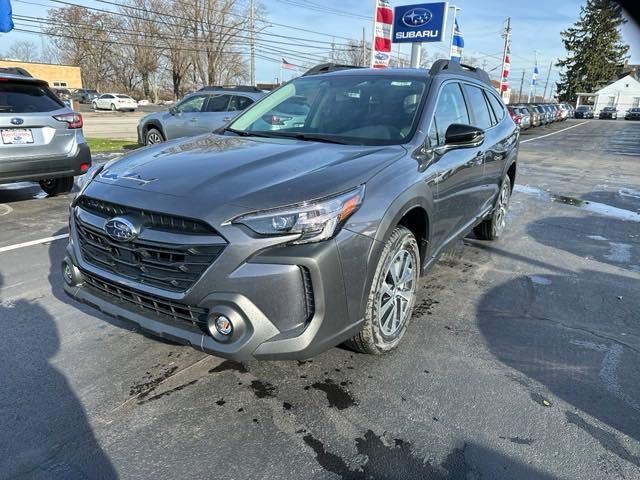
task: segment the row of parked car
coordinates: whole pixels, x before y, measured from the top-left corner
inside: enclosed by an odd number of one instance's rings
[[[579,118],[592,119],[596,118],[603,119],[617,119],[619,112],[617,108],[613,106],[604,107],[600,112],[596,113],[592,107],[584,105],[578,107],[575,114],[575,118]],[[625,120],[640,120],[640,107],[634,107],[626,111],[624,116]]]
[[[508,106],[509,113],[516,124],[523,130],[565,120],[574,116],[574,108],[568,104],[514,104]]]

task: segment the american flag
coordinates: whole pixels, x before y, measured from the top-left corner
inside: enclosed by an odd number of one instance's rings
[[[387,0],[376,0],[376,9],[375,16],[376,18],[374,30],[374,45],[372,59],[372,68],[384,68],[388,67],[391,56],[391,48],[392,44],[391,37],[391,33],[393,21],[393,9]]]
[[[282,57],[281,67],[285,69],[293,70],[297,69],[297,66],[288,62],[283,58]]]

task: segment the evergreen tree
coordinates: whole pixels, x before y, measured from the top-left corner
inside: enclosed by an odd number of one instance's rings
[[[567,52],[567,57],[556,64],[562,68],[561,80],[557,85],[558,93],[561,101],[575,101],[577,92],[594,92],[601,86],[616,78],[620,66],[627,58],[629,46],[622,43],[619,27],[626,22],[622,15],[622,7],[613,0],[587,0],[586,5],[581,7],[580,18],[575,24],[560,34]]]

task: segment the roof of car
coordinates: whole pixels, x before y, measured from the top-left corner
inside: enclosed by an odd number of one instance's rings
[[[14,80],[16,81],[32,83],[47,84],[47,82],[33,77],[24,75],[4,72],[0,70],[0,79],[7,80]]]
[[[302,76],[313,76],[317,75],[330,76],[396,76],[405,78],[409,77],[422,78],[444,74],[460,75],[464,77],[477,79],[486,84],[490,84],[489,75],[481,69],[450,61],[445,59],[435,61],[430,69],[416,68],[389,68],[381,69],[352,66],[328,64],[318,65],[307,72]]]

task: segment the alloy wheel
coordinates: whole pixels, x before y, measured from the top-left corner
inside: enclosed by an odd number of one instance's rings
[[[147,144],[149,145],[161,143],[163,141],[159,134],[155,132],[152,132],[147,135]]]
[[[415,293],[414,271],[415,267],[413,257],[407,250],[401,249],[395,255],[389,266],[384,279],[377,303],[377,316],[382,333],[386,336],[393,336],[402,328],[408,317]]]
[[[509,204],[510,196],[510,185],[508,182],[504,182],[501,190],[499,200],[496,209],[495,229],[499,235],[504,229],[506,225],[507,212]]]

